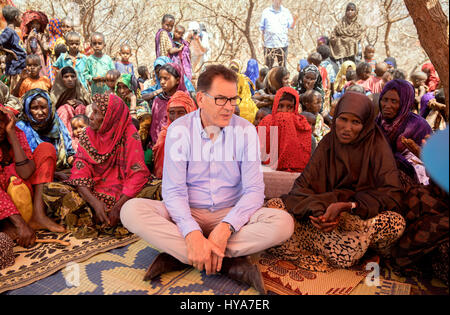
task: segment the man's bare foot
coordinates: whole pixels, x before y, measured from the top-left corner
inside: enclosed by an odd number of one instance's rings
[[[46,217],[32,217],[28,224],[33,230],[48,230],[52,232],[58,232],[58,233],[66,231],[64,227],[56,223],[49,218],[45,216]]]

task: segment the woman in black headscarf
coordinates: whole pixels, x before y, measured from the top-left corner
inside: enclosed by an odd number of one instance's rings
[[[340,100],[335,111],[331,132],[323,138],[304,171],[297,179],[290,193],[281,197],[286,209],[295,216],[297,222],[295,234],[289,241],[273,252],[286,258],[299,259],[303,249],[326,257],[331,264],[340,267],[349,267],[355,264],[365,253],[370,246],[383,253],[388,253],[393,244],[403,233],[405,226],[405,221],[401,215],[397,213],[400,209],[402,190],[394,157],[385,137],[375,122],[375,108],[366,95],[348,91]]]

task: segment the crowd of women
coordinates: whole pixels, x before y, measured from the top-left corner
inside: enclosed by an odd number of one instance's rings
[[[301,173],[289,194],[267,202],[268,206],[288,211],[297,220],[294,235],[285,243],[269,250],[274,254],[298,262],[305,250],[324,256],[335,266],[348,267],[357,263],[371,248],[394,264],[403,272],[432,270],[432,274],[448,283],[449,217],[448,194],[432,181],[421,159],[421,147],[433,133],[446,127],[445,97],[434,67],[429,62],[408,77],[397,65],[394,57],[376,63],[373,46],[364,47],[364,60],[358,59],[358,40],[362,31],[355,6],[351,4],[330,38],[320,36],[316,49],[298,64],[298,74],[292,75],[282,66],[260,69],[256,60],[249,60],[245,73],[240,60],[232,60],[227,66],[236,73],[239,101],[234,113],[253,123],[259,132],[265,157],[277,145],[278,155],[262,162],[279,171]],[[35,245],[37,230],[44,229],[56,232],[71,231],[80,238],[106,233],[120,237],[129,233],[120,223],[120,211],[125,202],[136,197],[161,199],[161,179],[164,167],[164,146],[168,127],[174,121],[197,110],[195,78],[190,67],[189,41],[183,39],[184,27],[177,25],[174,30],[175,17],[165,14],[155,40],[157,58],[151,75],[145,66],[138,67],[139,78],[129,60],[132,49],[127,43],[120,47],[120,60],[114,61],[103,52],[106,42],[102,33],[93,33],[88,44],[82,43],[82,37],[74,31],[69,19],[48,19],[44,13],[37,11],[20,12],[13,5],[2,8],[7,25],[0,36],[0,48],[6,66],[0,84],[0,270],[14,263],[13,244],[28,247]],[[277,127],[275,139],[270,127]]]

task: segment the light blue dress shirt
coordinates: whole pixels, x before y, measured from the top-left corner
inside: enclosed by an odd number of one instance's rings
[[[281,10],[277,11],[271,6],[263,11],[260,23],[260,30],[264,32],[264,46],[267,48],[283,48],[288,46],[288,31],[292,28],[294,21],[289,9],[288,9],[280,5],[280,9]]]
[[[183,237],[193,231],[202,229],[192,216],[190,208],[208,209],[212,212],[226,208],[232,208],[223,221],[229,223],[237,232],[248,222],[251,216],[262,207],[264,200],[264,189],[263,174],[261,170],[259,141],[255,127],[243,118],[233,115],[228,126],[219,130],[216,140],[212,141],[202,126],[199,109],[174,121],[168,128],[165,144],[165,153],[163,173],[162,194],[165,205],[172,219],[177,225]]]

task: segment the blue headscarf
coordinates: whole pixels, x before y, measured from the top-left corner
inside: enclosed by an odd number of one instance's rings
[[[68,130],[55,111],[52,105],[49,94],[45,91],[41,89],[32,89],[25,94],[23,98],[24,105],[24,109],[19,122],[15,125],[25,133],[28,143],[32,152],[43,142],[48,142],[53,144],[56,150],[57,156],[62,149],[65,151],[65,161],[60,161],[67,166],[67,158],[75,154],[72,145],[72,141]],[[41,123],[37,122],[33,117],[30,111],[31,102],[38,97],[41,97],[47,100],[48,106],[48,115],[45,121]]]
[[[258,63],[255,59],[251,59],[248,61],[247,68],[245,74],[253,83],[254,85],[259,76],[259,68]]]
[[[307,60],[306,59],[302,59],[299,61],[300,69],[301,70],[302,70],[308,66],[309,64]]]
[[[173,63],[172,59],[166,56],[160,56],[155,60],[154,65],[154,69],[159,66],[160,67],[164,65],[169,63]],[[141,92],[142,95],[152,93],[161,88],[160,82],[158,77],[155,72],[155,78],[156,84],[152,86]],[[188,92],[195,92],[195,89],[193,85],[186,75],[184,75],[184,80],[186,88]]]

